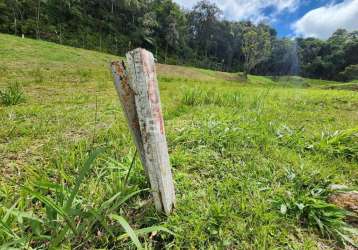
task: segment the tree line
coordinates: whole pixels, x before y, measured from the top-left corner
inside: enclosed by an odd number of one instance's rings
[[[181,64],[232,72],[242,71],[246,74],[251,73],[265,75],[299,75],[307,77],[346,81],[358,78],[358,31],[350,32],[339,28],[327,41],[314,38],[279,38],[275,29],[264,23],[255,24],[249,21],[228,21],[222,18],[222,12],[215,4],[205,0],[199,2],[190,10],[184,10],[171,0],[0,0],[0,32],[35,38],[78,47],[122,55],[129,50],[140,46],[152,51],[159,62],[174,64]]]

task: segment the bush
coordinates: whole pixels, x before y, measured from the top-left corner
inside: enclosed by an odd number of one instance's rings
[[[339,74],[341,79],[347,81],[358,80],[358,64],[354,64],[356,65],[350,65],[346,67],[344,71],[343,71]]]
[[[25,99],[24,94],[20,85],[16,82],[11,84],[4,90],[0,91],[0,103],[6,106],[9,106],[18,104],[24,101]]]

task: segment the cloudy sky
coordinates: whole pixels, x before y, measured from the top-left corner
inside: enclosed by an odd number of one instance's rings
[[[280,36],[301,36],[306,37],[311,36],[326,39],[338,28],[345,28],[349,30],[358,30],[358,0],[209,0],[215,2],[223,11],[223,18],[230,20],[251,20],[255,22],[263,21],[271,24],[278,32]],[[193,7],[199,0],[173,0],[185,8],[189,9]]]

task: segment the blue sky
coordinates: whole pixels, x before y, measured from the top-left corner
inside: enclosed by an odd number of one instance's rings
[[[325,6],[331,2],[327,0],[315,0],[311,1],[302,1],[294,11],[287,13],[287,11],[284,11],[277,15],[277,21],[271,22],[271,25],[277,30],[279,35],[282,36],[293,36],[294,34],[294,30],[292,26],[295,22],[301,18],[307,13],[312,10]],[[268,15],[271,13],[267,13]]]
[[[290,37],[296,36],[309,37],[316,37],[324,39],[328,38],[337,28],[345,28],[350,31],[354,30],[358,30],[358,0],[208,0],[217,4],[223,11],[223,18],[230,20],[250,20],[256,23],[262,21],[268,23],[276,29],[281,37],[285,36]],[[188,9],[192,8],[199,0],[173,0],[180,5]]]

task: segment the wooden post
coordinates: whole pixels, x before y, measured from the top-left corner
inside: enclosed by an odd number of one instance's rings
[[[137,148],[140,153],[141,160],[151,185],[155,206],[158,211],[164,211],[168,216],[175,205],[175,195],[173,179],[169,161],[169,157],[164,127],[164,123],[162,114],[158,84],[157,79],[153,54],[140,48],[127,53],[127,70],[123,62],[112,62],[111,66],[116,88],[118,94]]]

